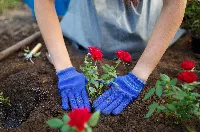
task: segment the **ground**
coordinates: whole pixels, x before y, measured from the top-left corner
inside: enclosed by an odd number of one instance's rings
[[[3,91],[5,96],[10,98],[11,102],[11,107],[4,107],[0,109],[1,120],[2,124],[0,131],[2,132],[6,131],[11,132],[44,132],[57,131],[50,128],[46,125],[46,121],[52,117],[61,116],[64,112],[61,107],[61,98],[59,95],[57,88],[57,79],[54,68],[47,60],[46,55],[47,50],[41,36],[29,46],[33,47],[39,42],[43,44],[41,51],[42,53],[40,57],[33,59],[34,63],[28,62],[23,59],[23,48],[0,62],[0,91]],[[191,39],[189,35],[185,35],[175,44],[168,49],[155,69],[149,78],[147,84],[138,98],[133,102],[118,116],[106,116],[102,115],[98,126],[94,128],[94,132],[132,132],[136,131],[141,132],[151,132],[158,131],[169,132],[173,131],[178,132],[184,132],[188,130],[181,124],[176,124],[173,118],[167,118],[162,114],[146,119],[144,117],[148,110],[148,105],[158,98],[150,98],[152,99],[144,102],[142,100],[146,92],[155,85],[156,80],[159,78],[159,74],[162,73],[169,75],[171,77],[176,77],[180,68],[179,66],[181,62],[188,59],[197,62],[197,68],[199,68],[198,64],[200,63],[199,59],[195,57],[191,49]],[[29,15],[14,15],[16,16],[4,17],[0,17],[0,51],[5,49],[28,36],[39,30],[35,20]],[[78,70],[83,61],[84,57],[83,53],[80,53],[75,50],[66,39],[66,44],[73,64]],[[200,126],[198,121],[192,120],[189,124],[197,130],[195,131],[200,131]],[[120,66],[119,71],[121,75],[125,74],[123,66]],[[103,60],[104,63],[113,63],[109,60]],[[134,61],[130,67],[134,66],[136,61]],[[14,127],[12,129],[8,127]]]

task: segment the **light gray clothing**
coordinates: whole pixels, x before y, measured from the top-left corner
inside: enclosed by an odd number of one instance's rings
[[[162,8],[163,2],[162,0],[143,0],[139,5],[137,10],[134,5],[126,4],[125,5],[124,0],[71,0],[68,9],[68,11],[63,18],[61,22],[61,25],[64,36],[65,36],[71,40],[80,47],[87,49],[88,46],[96,46],[100,48],[103,52],[105,57],[113,58],[116,51],[120,49],[127,51],[135,58],[139,56],[143,51],[146,46],[151,35],[152,31],[159,16]],[[185,31],[180,28],[175,37],[172,41],[171,44],[175,42]]]

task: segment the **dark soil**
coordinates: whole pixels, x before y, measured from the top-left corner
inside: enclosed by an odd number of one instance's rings
[[[9,97],[11,101],[11,107],[6,106],[0,109],[0,112],[2,125],[0,129],[1,132],[7,131],[14,132],[45,132],[56,131],[46,126],[46,121],[52,117],[61,116],[64,112],[61,107],[61,100],[57,88],[57,80],[53,66],[48,61],[45,55],[47,51],[44,45],[43,39],[39,38],[29,46],[33,47],[39,42],[43,44],[42,53],[38,58],[33,59],[35,64],[25,61],[22,56],[23,50],[19,51],[0,62],[0,91],[3,91],[5,97]],[[187,131],[183,125],[174,123],[175,121],[171,118],[165,118],[162,114],[146,119],[144,117],[148,110],[148,105],[158,98],[153,98],[145,102],[141,101],[147,91],[152,87],[153,87],[161,72],[175,78],[179,70],[179,64],[183,61],[188,59],[196,62],[198,69],[200,63],[199,59],[195,57],[191,50],[191,40],[190,36],[186,35],[179,40],[176,44],[169,48],[156,68],[149,78],[146,86],[138,98],[132,103],[118,116],[101,116],[100,122],[98,126],[94,128],[94,132],[132,132],[136,131],[141,132],[151,132],[158,131],[169,132],[173,131],[178,132],[183,132]],[[15,17],[14,19],[0,20],[0,50],[3,50],[29,35],[33,34],[38,28],[35,20],[30,17]],[[83,62],[84,57],[83,53],[79,53],[74,49],[66,39],[66,44],[70,54],[73,65],[78,69]],[[189,124],[198,131],[200,131],[200,122],[194,120]],[[127,73],[122,65],[121,65],[119,69],[120,74],[122,75]],[[113,63],[108,60],[104,60],[103,63]],[[134,66],[136,61],[134,61],[130,67]]]

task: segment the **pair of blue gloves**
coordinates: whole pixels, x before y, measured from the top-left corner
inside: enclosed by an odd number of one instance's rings
[[[138,96],[145,84],[144,82],[137,77],[131,72],[128,75],[116,77],[114,81],[117,84],[112,84],[110,88],[106,91],[93,102],[93,106],[97,112],[98,109],[102,114],[108,115],[112,113],[112,114],[116,115],[122,112],[126,106]],[[91,107],[89,101],[88,94],[86,90],[86,86],[87,80],[85,76],[81,73],[77,72],[75,68],[71,67],[64,70],[57,72],[58,80],[59,78],[58,86],[62,99],[62,107],[64,110],[68,110],[71,106],[72,109],[79,108],[87,108],[91,111]],[[69,107],[69,103],[70,101],[70,105]]]

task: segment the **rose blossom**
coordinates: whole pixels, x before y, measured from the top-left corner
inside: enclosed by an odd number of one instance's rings
[[[191,72],[183,72],[178,75],[178,79],[184,82],[188,83],[192,83],[196,81],[197,81],[197,75],[195,73]]]
[[[89,52],[92,56],[94,61],[100,60],[100,62],[103,58],[103,55],[101,50],[96,47],[88,47]]]
[[[185,70],[192,70],[194,67],[195,66],[195,62],[189,60],[185,60],[187,61],[182,62],[180,66]]]
[[[90,111],[86,108],[83,108],[79,109],[75,109],[71,112],[69,112],[70,122],[69,120],[68,125],[72,127],[75,126],[79,132],[80,131],[81,131],[85,129],[85,125],[89,120],[91,116],[91,113],[88,112]]]
[[[130,54],[129,53],[122,50],[120,50],[116,52],[116,55],[121,61],[126,62],[131,62],[132,60],[132,58]]]

